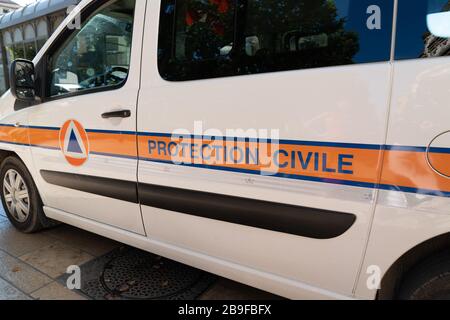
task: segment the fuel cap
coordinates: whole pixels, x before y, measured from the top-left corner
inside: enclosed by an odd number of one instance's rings
[[[431,142],[427,149],[427,161],[430,167],[437,173],[447,178],[450,178],[450,130],[435,137]]]

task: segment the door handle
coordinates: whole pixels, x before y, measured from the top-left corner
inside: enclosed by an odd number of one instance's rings
[[[103,119],[118,118],[127,118],[131,117],[131,111],[129,110],[121,110],[120,111],[116,111],[104,113],[103,112],[102,117]]]

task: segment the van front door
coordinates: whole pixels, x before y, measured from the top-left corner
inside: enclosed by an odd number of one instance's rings
[[[44,102],[30,109],[29,117],[30,127],[30,140],[35,165],[38,172],[37,182],[45,206],[140,234],[144,234],[136,190],[137,160],[136,131],[136,106],[140,77],[140,57],[142,28],[132,26],[142,26],[145,1],[118,0],[114,1],[94,1],[82,10],[80,27],[72,30],[67,27],[52,44],[38,64],[38,69],[47,70],[38,76],[45,81]]]

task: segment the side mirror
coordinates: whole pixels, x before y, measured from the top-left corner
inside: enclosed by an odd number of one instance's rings
[[[36,100],[35,85],[35,71],[33,62],[28,60],[20,59],[16,59],[12,64],[10,70],[10,88],[12,94],[17,100],[27,102],[32,102]]]

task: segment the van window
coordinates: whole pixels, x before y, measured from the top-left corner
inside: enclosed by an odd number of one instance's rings
[[[177,15],[175,39],[175,58],[179,61],[196,61],[216,59],[222,56],[226,56],[232,49],[234,37],[234,3],[226,0],[216,0],[211,2],[199,1],[177,1]]]
[[[49,62],[50,96],[57,96],[84,91],[89,89],[113,87],[123,84],[126,80],[129,72],[135,0],[117,0],[109,3],[84,22],[80,30],[74,31],[61,47],[57,48],[54,54],[50,56]]]
[[[444,56],[450,56],[450,0],[399,0],[398,9],[397,29],[396,52],[395,56],[397,60],[424,58]]]
[[[200,0],[163,0],[162,4],[160,25],[158,59],[160,74],[165,80],[180,81],[290,70],[386,61],[390,58],[392,24],[393,0]]]

